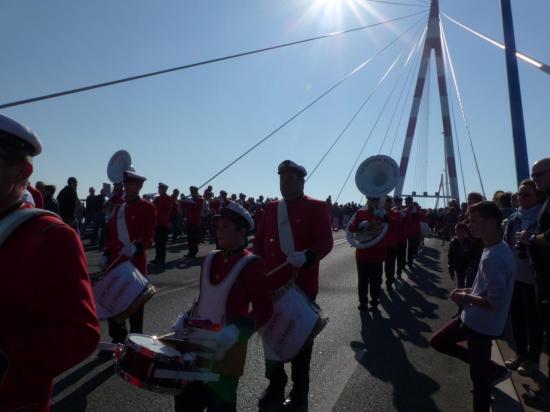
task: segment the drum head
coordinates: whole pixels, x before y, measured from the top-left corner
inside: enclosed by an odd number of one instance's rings
[[[140,334],[131,334],[128,336],[128,340],[138,346],[146,349],[150,351],[164,356],[171,357],[179,357],[183,354],[174,348],[167,345],[163,343],[159,340],[151,336]]]

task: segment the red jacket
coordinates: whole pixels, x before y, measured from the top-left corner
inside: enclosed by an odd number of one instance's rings
[[[41,208],[41,210],[44,206],[44,201],[42,193],[29,184],[27,187],[27,189],[31,194],[33,198],[35,205],[36,208]]]
[[[14,410],[48,411],[53,378],[82,361],[96,348],[99,340],[99,326],[87,269],[86,257],[80,240],[76,232],[55,216],[42,216],[33,218],[22,225],[0,246],[0,259],[2,266],[0,273],[0,352],[8,359],[9,365],[4,379],[0,370],[0,411]]]
[[[400,225],[401,217],[399,213],[393,210],[387,211],[388,217],[387,222],[389,226],[388,232],[386,236],[386,244],[388,248],[395,248],[397,244],[398,238],[398,232]]]
[[[204,199],[201,197],[194,197],[191,199],[186,199],[183,203],[183,207],[185,207],[187,213],[186,216],[188,223],[195,225],[201,225],[201,211],[202,213]]]
[[[156,211],[157,226],[165,228],[170,228],[171,224],[172,210],[174,206],[174,199],[170,196],[165,194],[157,197],[154,199],[153,204],[155,205]]]
[[[265,267],[262,259],[258,258],[247,264],[237,278],[230,291],[226,303],[226,324],[235,323],[241,332],[241,337],[249,338],[252,334],[264,325],[271,317],[273,310],[272,300],[268,290],[265,274]],[[225,375],[234,376],[242,376],[244,367],[247,347],[246,340],[243,340],[230,349],[223,360],[215,365],[215,371]],[[245,249],[242,253],[224,258],[223,252],[217,253],[212,262],[210,270],[210,281],[215,285],[221,283],[229,273],[233,267],[243,256],[252,254]],[[252,310],[248,309],[252,303]],[[201,269],[201,277],[204,275]]]
[[[378,243],[372,247],[360,249],[356,247],[356,260],[364,262],[383,262],[387,256],[387,233],[386,236]],[[373,214],[367,208],[360,208],[357,212],[354,218],[350,224],[349,229],[352,232],[357,232],[360,223],[366,220],[370,222],[375,219]]]
[[[126,201],[125,218],[129,236],[131,242],[139,242],[143,250],[132,258],[132,262],[141,273],[145,275],[147,272],[146,251],[152,244],[154,236],[156,224],[156,214],[154,205],[142,199],[134,199],[136,200]],[[119,256],[119,253],[123,246],[118,237],[117,220],[118,213],[120,209],[120,205],[118,205],[113,218],[108,221],[108,238],[106,247],[106,251],[109,256],[109,264]]]
[[[323,258],[332,250],[333,242],[328,205],[324,202],[305,196],[295,201],[287,202],[288,214],[291,225],[295,251],[311,250],[318,258],[310,267],[297,269],[297,283],[307,296],[314,300],[318,292],[319,261]],[[280,250],[278,231],[277,212],[278,202],[271,202],[265,206],[264,214],[258,223],[253,249],[254,253],[264,258],[267,272],[272,270],[287,260],[287,256]],[[295,269],[288,265],[268,277],[268,283],[270,290],[274,291],[288,282],[292,277]]]
[[[420,234],[420,225],[421,217],[420,208],[414,206],[406,209],[407,213],[406,220],[406,226],[407,238],[415,237]],[[417,210],[414,212],[413,214],[413,210]]]
[[[392,211],[397,218],[396,223],[396,235],[398,243],[406,243],[407,241],[406,215],[406,210],[393,208]]]

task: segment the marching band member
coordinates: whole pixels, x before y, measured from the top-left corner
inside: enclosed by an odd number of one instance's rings
[[[280,189],[284,200],[266,204],[264,215],[259,222],[254,242],[254,253],[264,258],[267,271],[272,270],[286,261],[290,264],[268,277],[270,291],[275,291],[289,282],[296,273],[296,282],[308,298],[314,301],[319,290],[319,263],[332,249],[333,243],[328,204],[304,195],[304,178],[307,173],[305,168],[288,159],[279,164]],[[266,377],[270,382],[259,401],[260,408],[275,406],[279,407],[283,404],[288,409],[308,407],[309,371],[313,345],[313,341],[304,346],[300,352],[291,362],[293,386],[288,399],[284,399],[285,389],[288,378],[285,372],[284,363],[266,360]]]
[[[186,210],[186,216],[187,222],[186,226],[188,247],[188,254],[184,257],[192,259],[196,258],[199,248],[198,248],[201,238],[201,227],[204,198],[199,195],[198,188],[195,186],[190,186],[191,198],[184,198],[183,205]]]
[[[146,178],[132,171],[126,171],[123,175],[123,181],[125,193],[125,201],[117,206],[113,216],[108,223],[108,238],[105,251],[100,261],[100,267],[105,268],[120,257],[130,259],[135,266],[144,276],[147,272],[146,251],[152,244],[155,231],[156,221],[155,206],[149,202],[140,198],[140,191]],[[128,333],[126,322],[121,323],[109,318],[109,334],[115,343],[121,343],[126,340]],[[143,306],[129,318],[130,328],[130,333],[142,333],[144,310]],[[100,352],[101,355],[110,353]]]
[[[156,208],[157,224],[155,231],[155,240],[156,256],[152,263],[159,264],[164,264],[166,256],[166,247],[170,230],[172,213],[172,209],[174,206],[174,199],[167,194],[168,186],[161,182],[158,186],[158,191],[159,195],[152,201]]]
[[[406,210],[407,214],[406,219],[407,245],[407,260],[406,262],[410,270],[412,270],[415,257],[418,251],[420,240],[420,223],[421,217],[419,208],[414,205],[413,199],[410,195],[405,198]]]
[[[0,115],[0,259],[2,263],[0,297],[1,328],[0,337],[0,411],[48,411],[54,377],[85,359],[95,348],[99,340],[99,326],[87,270],[86,258],[79,236],[57,216],[45,211],[25,208],[22,199],[29,177],[33,171],[32,157],[41,153],[41,143],[33,131],[7,117]],[[9,230],[10,222],[15,223],[14,230]]]
[[[399,213],[393,210],[393,200],[391,196],[387,196],[386,199],[384,208],[387,214],[387,222],[389,226],[388,232],[385,239],[387,248],[387,255],[384,264],[384,270],[386,278],[386,288],[388,292],[393,290],[392,286],[395,280],[395,275],[397,250],[398,230],[400,217]]]
[[[406,210],[402,206],[402,198],[396,196],[393,201],[394,203],[394,207],[392,210],[394,211],[394,215],[398,218],[396,222],[397,241],[396,248],[396,260],[397,266],[396,275],[397,279],[401,279],[402,273],[405,268],[406,259],[407,243],[407,237],[406,220],[407,214]]]
[[[379,243],[367,248],[356,248],[356,258],[358,277],[358,286],[359,304],[358,309],[362,311],[367,309],[368,295],[370,287],[370,295],[371,299],[369,303],[371,310],[378,310],[379,296],[381,288],[383,271],[383,263],[386,259],[387,255],[387,235]],[[349,231],[353,233],[365,229],[376,220],[380,220],[385,218],[385,211],[376,209],[378,198],[368,198],[366,207],[359,209],[352,220],[349,225]]]
[[[245,249],[247,234],[255,227],[250,214],[239,205],[231,202],[213,217],[220,249],[212,251],[203,261],[202,266],[199,298],[193,315],[224,327],[217,334],[219,347],[213,372],[221,375],[219,381],[211,383],[193,382],[186,386],[183,393],[175,397],[175,410],[188,412],[201,411],[206,408],[210,411],[235,411],[239,378],[243,372],[246,357],[247,341],[253,333],[267,322],[272,314],[272,302],[269,294],[265,277],[265,267],[262,259]],[[173,325],[176,336],[184,334],[186,314]],[[248,310],[251,302],[252,310]]]

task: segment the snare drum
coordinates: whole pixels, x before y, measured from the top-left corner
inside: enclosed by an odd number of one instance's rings
[[[219,380],[219,375],[211,373],[211,361],[204,361],[197,352],[184,352],[162,342],[155,337],[139,334],[130,334],[125,342],[115,353],[115,369],[118,375],[134,386],[154,392],[168,394],[179,394],[189,381],[215,381]]]
[[[101,320],[109,318],[114,318],[118,321],[123,321],[134,313],[156,293],[156,289],[139,271],[129,260],[118,265],[109,272],[93,286],[93,290],[98,318]]]

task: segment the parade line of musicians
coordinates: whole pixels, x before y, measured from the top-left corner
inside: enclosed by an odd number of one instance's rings
[[[49,411],[53,378],[82,361],[97,348],[100,335],[85,253],[79,235],[56,215],[32,206],[33,201],[25,201],[25,194],[34,192],[28,182],[33,170],[33,158],[41,153],[42,145],[36,133],[14,120],[0,114],[0,260],[3,264],[0,303],[2,330],[0,337],[0,411]],[[220,379],[214,383],[192,382],[175,399],[176,411],[235,411],[237,402],[237,388],[245,362],[248,339],[271,319],[273,311],[272,294],[293,279],[308,299],[314,302],[319,291],[319,263],[334,247],[328,203],[304,195],[305,167],[286,159],[277,169],[282,200],[266,203],[261,218],[256,222],[245,208],[235,202],[224,202],[214,216],[217,250],[209,253],[202,265],[200,293],[195,315],[222,326],[217,334],[218,346],[214,370],[220,374]],[[378,218],[390,224],[384,240],[372,247],[356,249],[358,277],[359,310],[377,310],[384,273],[388,292],[397,284],[406,266],[412,269],[420,238],[420,223],[424,215],[409,196],[402,205],[401,199],[388,197],[384,212],[376,209],[377,199],[372,199],[352,217],[348,227],[350,232],[360,231]],[[146,250],[157,242],[157,261],[164,262],[171,199],[166,193],[167,185],[159,184],[159,196],[153,204],[141,198],[140,191],[146,178],[135,171],[127,171],[113,193],[114,213],[108,223],[108,236],[100,265],[104,269],[121,257],[129,259],[142,274],[147,274]],[[259,409],[307,410],[313,340],[309,340],[290,362],[292,386],[289,395],[285,396],[288,379],[283,362],[265,360],[265,376],[270,381],[259,400]],[[454,291],[454,300],[462,306],[463,313],[452,327],[468,326],[475,329],[477,322],[490,322],[480,311],[490,312],[491,306],[486,297],[475,295],[476,288],[490,288],[491,279],[484,278],[472,288]],[[500,225],[498,210],[491,202],[479,202],[471,208],[472,230],[483,241],[492,241],[491,227]],[[142,333],[144,311],[143,306],[125,322],[109,319],[109,333],[114,343],[123,343],[130,333]],[[488,374],[476,376],[474,371],[474,410],[485,410]],[[490,365],[478,340],[465,337],[484,368]],[[197,254],[198,227],[188,231],[190,257]],[[439,331],[434,347],[442,352],[449,344],[448,330]],[[189,203],[190,218],[196,213],[201,199],[194,187]],[[505,319],[497,317],[491,326],[492,338],[501,334]],[[181,317],[172,326],[176,336],[186,322]],[[512,271],[513,259],[499,249],[509,267],[505,273]],[[246,249],[247,237],[254,229],[255,235],[252,248]],[[503,306],[498,312],[507,312],[508,295],[499,297]],[[488,273],[496,268],[485,262]]]

